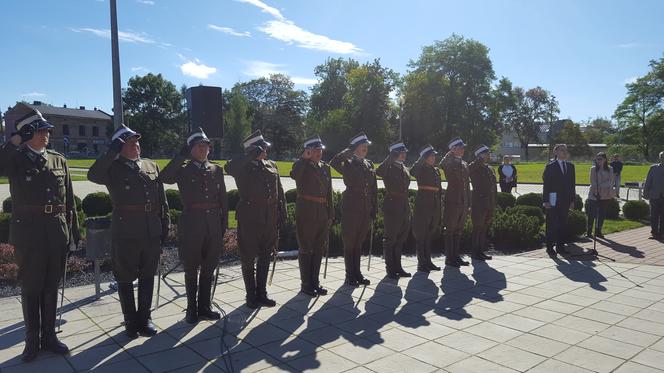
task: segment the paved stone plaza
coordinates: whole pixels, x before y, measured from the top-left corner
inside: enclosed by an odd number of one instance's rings
[[[3,372],[66,372],[93,369],[112,372],[165,371],[224,371],[230,368],[238,372],[264,371],[443,372],[649,372],[664,371],[664,266],[610,261],[581,261],[515,255],[498,257],[488,263],[428,274],[415,272],[415,258],[404,258],[406,268],[415,274],[412,279],[391,280],[383,277],[382,258],[373,258],[371,271],[366,273],[373,283],[365,288],[343,287],[343,260],[330,260],[327,279],[322,282],[331,291],[328,296],[312,299],[299,294],[297,261],[279,262],[270,293],[278,302],[278,307],[253,311],[243,306],[244,290],[238,267],[224,268],[215,299],[227,314],[227,324],[203,322],[193,327],[183,322],[185,301],[182,273],[173,274],[162,284],[160,306],[152,315],[160,331],[156,337],[131,341],[124,336],[119,303],[114,292],[107,290],[99,301],[93,301],[94,288],[90,286],[67,289],[61,337],[73,351],[66,357],[43,353],[33,363],[21,364],[23,330],[19,299],[9,298],[0,300],[0,367]],[[638,246],[644,229],[606,236],[626,246]],[[664,251],[664,244],[654,241],[642,252],[645,257]],[[600,247],[600,252],[609,255],[610,249]]]

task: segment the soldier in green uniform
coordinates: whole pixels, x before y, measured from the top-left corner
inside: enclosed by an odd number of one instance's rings
[[[319,135],[304,141],[304,151],[300,159],[293,164],[290,174],[291,178],[295,180],[297,189],[296,214],[296,225],[299,248],[298,255],[301,279],[301,291],[305,294],[312,296],[327,294],[327,290],[321,287],[319,278],[321,263],[334,213],[332,194],[332,183],[330,166],[321,160],[325,147]]]
[[[266,288],[270,262],[270,254],[278,244],[278,230],[286,218],[285,198],[276,163],[267,159],[267,150],[271,144],[264,139],[260,131],[256,131],[242,142],[246,153],[242,156],[231,160],[225,166],[225,171],[235,178],[240,197],[236,210],[236,216],[238,223],[238,233],[242,272],[246,290],[246,303],[248,307],[253,309],[262,306],[273,307],[277,303],[268,297]]]
[[[382,207],[384,215],[384,235],[383,242],[384,254],[387,276],[395,280],[401,277],[408,277],[412,275],[404,270],[401,263],[401,256],[402,248],[410,233],[411,214],[408,191],[410,183],[410,173],[404,162],[408,151],[404,143],[399,142],[389,146],[389,156],[376,168],[376,174],[382,178],[386,189]]]
[[[434,265],[431,259],[431,248],[433,240],[440,230],[442,210],[441,178],[439,169],[435,164],[437,151],[430,145],[426,145],[420,152],[420,156],[411,169],[411,174],[416,178],[418,187],[414,208],[413,225],[413,233],[416,240],[416,245],[418,264],[417,271],[427,272],[434,270],[440,270],[440,267]]]
[[[14,123],[17,131],[0,150],[0,174],[9,178],[13,209],[11,218],[9,242],[15,247],[15,253],[19,269],[18,276],[21,286],[21,299],[25,328],[25,346],[22,357],[25,362],[35,359],[40,349],[64,355],[69,352],[68,347],[59,341],[55,333],[58,283],[62,277],[69,243],[77,244],[79,236],[75,204],[70,176],[65,157],[57,152],[46,148],[53,126],[44,119],[40,112],[20,103],[21,117]]]
[[[93,182],[107,186],[113,205],[111,232],[112,241],[111,254],[113,273],[118,285],[118,293],[125,322],[125,330],[128,337],[133,339],[139,335],[150,336],[158,333],[150,317],[150,311],[154,286],[154,279],[161,253],[161,243],[167,236],[170,226],[167,203],[163,185],[159,178],[159,168],[155,162],[140,156],[139,134],[122,124],[112,135],[112,142],[107,153],[94,162],[88,172],[88,179]],[[138,308],[135,303],[133,284],[134,279],[138,279]]]
[[[223,248],[224,235],[228,225],[228,209],[226,188],[222,166],[209,162],[208,157],[211,147],[211,142],[203,130],[199,128],[188,136],[186,144],[181,151],[161,172],[160,179],[167,184],[177,183],[183,204],[183,211],[178,222],[179,256],[185,270],[185,284],[187,299],[186,321],[193,324],[200,320],[220,320],[220,314],[211,309],[211,290],[214,272]]]
[[[490,260],[491,256],[486,255],[484,252],[488,247],[488,231],[495,207],[497,190],[495,172],[489,164],[490,158],[490,151],[487,146],[481,145],[474,152],[476,158],[468,167],[470,179],[473,187],[471,204],[472,206],[471,215],[473,228],[472,235],[472,258],[481,261]]]
[[[458,137],[449,142],[448,146],[449,150],[440,163],[440,167],[443,169],[448,185],[444,198],[443,223],[445,230],[446,265],[457,268],[463,265],[470,265],[467,261],[462,260],[460,253],[460,244],[464,226],[470,207],[470,189],[468,168],[466,162],[462,159],[465,149],[465,143]]]
[[[370,280],[366,279],[361,273],[360,264],[363,244],[369,232],[377,211],[377,183],[373,163],[365,158],[368,152],[368,147],[371,143],[365,134],[361,133],[350,140],[350,147],[337,154],[329,164],[342,175],[346,187],[342,199],[342,214],[341,223],[346,275],[346,284],[353,286],[366,285],[370,284]]]

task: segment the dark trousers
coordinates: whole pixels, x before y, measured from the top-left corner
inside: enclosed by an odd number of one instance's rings
[[[588,205],[587,218],[588,216],[587,225],[587,233],[591,235],[593,231],[593,227],[596,227],[595,234],[601,234],[603,225],[606,215],[606,211],[608,206],[609,200],[589,200]]]
[[[569,204],[565,203],[560,203],[546,210],[546,242],[547,248],[551,248],[554,244],[563,247],[567,237],[567,222],[569,211]]]
[[[664,235],[664,198],[650,198],[650,214],[651,230],[651,234],[656,237]]]
[[[364,278],[360,267],[363,244],[371,230],[372,221],[368,212],[357,213],[353,211],[344,211],[341,220],[342,237],[344,249],[344,257],[347,281],[358,281]]]
[[[502,193],[510,193],[510,195],[513,188],[513,184],[509,183],[499,183],[500,188]]]

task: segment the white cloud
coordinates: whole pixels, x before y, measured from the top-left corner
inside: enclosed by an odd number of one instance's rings
[[[306,30],[298,26],[292,21],[285,18],[279,10],[266,4],[260,0],[235,0],[240,2],[250,4],[256,6],[264,12],[272,15],[276,19],[268,21],[257,29],[275,39],[304,48],[336,53],[341,54],[359,54],[363,50],[352,43],[332,39],[324,35],[317,34]]]
[[[623,81],[624,84],[632,84],[636,82],[638,78],[637,76],[633,76],[628,78]]]
[[[202,64],[197,58],[193,61],[190,60],[183,63],[179,66],[181,71],[184,75],[189,76],[196,78],[203,79],[208,79],[209,76],[217,72],[217,68]],[[181,59],[183,57],[180,55]]]
[[[253,60],[246,63],[246,67],[244,74],[255,78],[268,77],[272,74],[279,74],[290,75],[284,64],[278,64],[262,61]],[[290,77],[294,84],[299,85],[311,86],[317,83],[317,79],[312,78],[292,76]]]
[[[229,27],[217,26],[218,25],[208,24],[207,26],[209,30],[210,29],[224,33],[234,36],[243,37],[251,37],[251,33],[247,31],[241,32],[239,32]]]
[[[263,1],[259,0],[235,0],[237,1],[253,5],[259,8],[262,12],[267,13],[278,19],[283,20],[285,20],[285,18],[281,13],[279,10],[264,3]]]
[[[139,3],[147,5],[155,5],[155,2],[151,0],[135,0]]]
[[[133,43],[139,43],[152,44],[156,42],[145,34],[132,32],[118,31],[118,40]],[[112,37],[109,29],[82,28],[71,28],[71,31],[79,33],[84,32],[90,33],[96,36],[108,39]]]
[[[137,66],[135,67],[131,67],[131,71],[137,73],[142,73],[140,72],[147,73],[151,71],[145,67],[141,66]]]
[[[32,92],[21,94],[21,97],[30,97],[34,98],[39,97],[43,97],[47,95],[45,93],[33,91],[34,92]]]

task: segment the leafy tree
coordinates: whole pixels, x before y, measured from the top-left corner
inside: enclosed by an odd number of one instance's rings
[[[625,140],[632,140],[640,149],[645,159],[654,159],[658,149],[654,149],[660,140],[657,135],[660,130],[661,123],[660,119],[664,110],[664,58],[659,59],[650,61],[651,70],[644,76],[639,78],[633,83],[626,84],[627,95],[623,101],[617,108],[614,115],[618,122],[621,132],[628,131],[632,136],[626,137]]]
[[[184,140],[186,128],[186,114],[183,103],[183,97],[173,83],[163,78],[161,74],[149,73],[143,76],[136,76],[129,79],[128,86],[123,92],[123,101],[124,119],[127,126],[142,134],[141,143],[143,155],[153,156],[170,154],[178,149]]]
[[[581,130],[580,125],[570,120],[564,120],[562,128],[557,133],[552,140],[550,145],[562,143],[566,144],[570,152],[573,157],[588,157],[592,155],[592,150],[585,135]]]
[[[600,117],[591,120],[586,123],[584,133],[586,137],[590,143],[607,143],[611,135],[615,133],[615,129],[612,122],[608,119]]]
[[[251,132],[252,118],[250,111],[251,109],[247,100],[241,92],[239,87],[235,86],[231,91],[227,91],[224,96],[227,100],[226,109],[224,113],[225,132],[224,133],[224,149],[227,153],[234,154],[241,154],[243,151],[242,140],[248,136]]]

